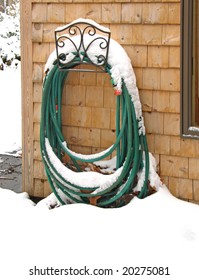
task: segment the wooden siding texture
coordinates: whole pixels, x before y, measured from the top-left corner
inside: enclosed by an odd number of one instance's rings
[[[199,146],[197,140],[185,139],[180,138],[180,1],[174,0],[125,0],[121,1],[97,0],[26,0],[21,2],[22,56],[23,135],[23,190],[33,195],[42,197],[48,195],[50,191],[42,164],[39,147],[39,129],[43,73],[45,62],[55,46],[54,41],[54,29],[78,18],[90,18],[103,25],[110,28],[112,38],[122,45],[131,59],[136,74],[138,86],[143,107],[149,149],[157,159],[159,174],[174,195],[183,199],[199,202]],[[114,142],[115,116],[115,105],[113,92],[109,79],[105,74],[71,73],[65,85],[63,101],[63,129],[65,137],[75,151],[86,153],[90,153],[102,150]]]

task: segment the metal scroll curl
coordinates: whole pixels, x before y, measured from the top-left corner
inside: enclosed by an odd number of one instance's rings
[[[106,28],[100,28],[101,26],[90,20],[81,20],[79,21],[75,21],[61,28],[55,29],[55,38],[57,59],[58,67],[62,70],[67,69],[67,71],[73,70],[71,71],[101,72],[105,72],[108,56],[111,32]],[[79,69],[70,68],[70,64],[74,65],[74,61],[77,65],[82,64],[88,64],[92,65],[97,66],[97,70],[90,69],[87,67]]]

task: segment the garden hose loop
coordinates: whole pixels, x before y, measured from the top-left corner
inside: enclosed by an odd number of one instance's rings
[[[90,155],[84,155],[78,154],[70,150],[66,142],[62,133],[62,93],[64,84],[69,72],[66,67],[64,72],[60,70],[56,61],[53,66],[46,76],[43,85],[40,131],[40,140],[41,152],[48,180],[52,190],[61,204],[72,203],[81,203],[94,204],[100,207],[121,207],[129,202],[129,198],[137,195],[140,199],[148,196],[149,156],[146,138],[144,130],[139,128],[143,121],[142,116],[140,120],[137,117],[133,99],[123,78],[122,81],[121,93],[116,98],[116,139],[114,144],[103,152]],[[112,174],[107,175],[94,172],[87,172],[81,168],[81,163],[94,163],[102,160],[111,155],[116,150],[116,171]],[[63,153],[67,155],[71,160],[77,171],[71,170],[62,160]],[[68,67],[72,68],[78,66],[78,61],[76,58]],[[111,76],[112,65],[108,64],[105,71]],[[98,184],[92,184],[91,176],[99,178]],[[138,191],[137,189],[138,183],[142,185]]]

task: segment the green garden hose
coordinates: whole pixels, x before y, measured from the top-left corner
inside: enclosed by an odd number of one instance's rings
[[[139,121],[136,115],[134,104],[123,79],[122,80],[121,94],[116,97],[116,142],[109,148],[101,153],[88,156],[77,154],[70,150],[62,134],[62,93],[64,84],[69,72],[67,69],[76,67],[80,62],[76,59],[62,71],[59,69],[56,59],[52,68],[47,74],[43,84],[43,89],[40,130],[40,142],[42,158],[45,166],[46,174],[52,190],[61,204],[66,204],[68,200],[72,203],[90,203],[90,198],[96,198],[96,205],[100,207],[120,207],[128,203],[127,197],[132,197],[136,195],[140,198],[144,198],[148,195],[149,173],[149,155],[145,133],[139,129]],[[81,169],[81,163],[86,162],[91,163],[102,160],[111,154],[116,149],[116,175],[112,180],[112,175],[99,174],[103,180],[109,180],[108,185],[102,186],[96,184],[92,186],[85,183],[78,184],[75,178],[79,175],[91,176],[91,172],[87,172]],[[76,168],[78,172],[70,170],[62,161],[62,154],[65,153],[69,156]],[[143,181],[140,191],[134,191],[140,178],[139,174],[142,174]],[[106,66],[106,71],[111,77],[111,65]],[[110,76],[113,85],[115,83]]]

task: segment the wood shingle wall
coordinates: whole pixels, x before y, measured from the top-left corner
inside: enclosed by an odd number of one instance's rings
[[[145,0],[117,0],[113,1],[105,0],[31,0],[21,1],[22,47],[23,93],[23,189],[32,195],[39,196],[47,196],[50,191],[45,175],[39,149],[39,129],[42,85],[44,66],[49,55],[54,49],[54,29],[78,18],[89,18],[94,20],[98,23],[110,28],[111,32],[111,37],[123,46],[131,59],[136,74],[138,86],[143,107],[149,149],[155,156],[158,163],[160,176],[175,196],[192,201],[199,201],[199,146],[197,140],[180,139],[180,0],[159,0],[155,1]],[[65,85],[63,102],[64,106],[63,113],[64,134],[74,150],[84,153],[91,153],[104,149],[114,141],[115,118],[115,107],[114,96],[109,80],[105,74],[71,73]]]

